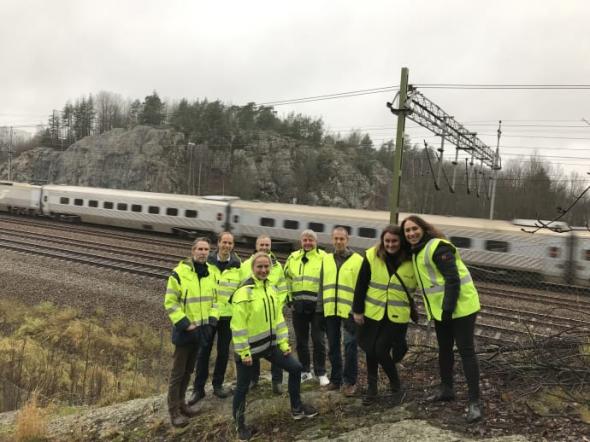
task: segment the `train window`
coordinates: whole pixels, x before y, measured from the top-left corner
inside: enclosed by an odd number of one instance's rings
[[[198,212],[195,210],[186,209],[185,212],[185,217],[190,218],[197,218]]]
[[[349,235],[351,235],[352,231],[351,227],[346,225],[335,225],[334,228],[341,228],[346,230]]]
[[[159,214],[160,212],[160,208],[156,206],[149,206],[148,209],[148,213],[153,214]]]
[[[142,206],[138,204],[132,204],[131,207],[131,211],[134,212],[142,212]]]
[[[117,203],[117,210],[124,211],[128,210],[128,204],[126,203]]]
[[[295,230],[299,229],[299,222],[295,220],[284,220],[283,225],[284,228],[286,229],[290,229]]]
[[[69,198],[65,197],[60,197],[60,204],[69,204]]]
[[[239,215],[234,215],[233,218],[233,222],[235,223],[239,223]]]
[[[472,242],[471,238],[465,237],[455,236],[451,236],[450,239],[451,243],[457,247],[462,248],[471,248],[472,246]]]
[[[89,200],[88,202],[88,206],[91,207],[95,208],[98,207],[98,201],[96,200]]]
[[[83,206],[84,201],[83,200],[83,199],[76,198],[75,200],[74,198],[74,205],[79,206]]]
[[[584,252],[585,256],[585,260],[588,261],[590,261],[590,249],[586,249]]]
[[[103,202],[103,208],[106,209],[113,209],[114,205],[113,202],[110,202],[107,201]]]
[[[560,248],[555,246],[552,246],[548,248],[548,256],[552,258],[559,258],[561,254],[561,250]]]
[[[360,227],[358,230],[358,235],[359,237],[370,238],[376,238],[377,236],[377,230],[373,228]]]
[[[178,209],[174,208],[167,208],[166,211],[166,215],[171,216],[178,216]]]
[[[261,226],[268,227],[274,227],[275,225],[275,219],[273,218],[268,218],[262,217],[259,222]]]
[[[509,251],[509,245],[508,243],[504,241],[492,240],[486,240],[485,245],[485,249],[489,251],[497,252],[501,252],[505,253]]]
[[[324,232],[325,227],[323,223],[310,222],[307,227],[315,232],[320,232],[318,233]]]

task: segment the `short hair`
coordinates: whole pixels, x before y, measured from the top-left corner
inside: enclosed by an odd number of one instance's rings
[[[253,270],[254,267],[254,263],[255,265],[256,260],[262,257],[268,259],[270,265],[271,263],[272,265],[272,261],[270,257],[267,253],[263,252],[256,252],[252,257],[251,266]]]
[[[229,231],[223,231],[218,235],[217,240],[218,244],[222,239],[224,235],[229,235],[233,238],[232,239],[234,238],[233,234]]]
[[[300,235],[300,239],[301,239],[307,236],[312,238],[317,241],[317,233],[310,229],[306,229],[302,231]]]
[[[342,231],[347,235],[345,236],[349,237],[349,232],[347,228],[343,226],[338,226],[340,225],[336,226],[332,229],[332,234],[336,231]]]
[[[268,239],[272,241],[270,236],[267,234],[263,234],[259,235],[256,239],[256,243],[257,242],[262,239]]]
[[[197,243],[200,242],[206,242],[210,247],[211,243],[209,239],[210,238],[204,237],[198,237],[193,241],[192,248],[196,247]]]

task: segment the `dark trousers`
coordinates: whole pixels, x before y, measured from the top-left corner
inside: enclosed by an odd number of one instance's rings
[[[324,333],[325,333],[323,314],[314,312],[311,313],[299,312],[293,310],[293,323],[296,339],[296,347],[298,358],[302,365],[304,372],[310,372],[310,361],[309,342],[310,328],[311,330],[311,337],[313,345],[313,356],[314,372],[316,376],[326,375],[325,367],[326,353]]]
[[[283,369],[275,364],[271,364],[271,375],[272,383],[282,384],[283,380]],[[260,361],[258,358],[253,360],[252,382],[258,382],[260,378]]]
[[[480,396],[479,385],[479,367],[474,344],[474,330],[476,321],[477,313],[468,316],[451,320],[447,322],[441,322],[435,321],[435,327],[437,339],[439,347],[439,363],[441,382],[449,387],[453,388],[453,376],[454,356],[453,345],[456,343],[462,362],[464,372],[467,382],[469,399],[471,402],[478,401]]]
[[[359,344],[366,354],[367,364],[367,377],[368,385],[376,388],[378,380],[378,365],[380,365],[385,372],[389,380],[392,391],[397,391],[402,387],[396,367],[396,363],[401,361],[408,348],[406,338],[408,324],[392,323],[386,316],[379,322],[366,317],[364,325],[359,328]]]
[[[195,368],[195,364],[200,348],[205,348],[208,344],[199,329],[193,333],[198,333],[197,343],[184,346],[175,346],[173,357],[173,363],[169,381],[168,396],[167,398],[168,408],[170,412],[176,411],[185,400],[186,391],[189,383],[191,374]]]
[[[300,388],[302,367],[298,360],[290,354],[286,357],[276,346],[272,346],[268,351],[260,355],[253,356],[253,362],[262,357],[270,361],[272,364],[289,373],[288,386],[291,408],[295,409],[301,406]],[[243,426],[245,423],[245,414],[246,398],[254,371],[254,364],[249,366],[243,364],[240,357],[236,355],[236,361],[237,383],[233,399],[233,409],[232,414],[238,426]]]
[[[230,323],[231,318],[224,318],[219,320],[209,343],[198,355],[195,380],[194,385],[194,390],[204,390],[205,385],[209,375],[209,361],[213,345],[214,337],[217,336],[217,353],[214,371],[212,378],[212,384],[214,388],[218,388],[222,387],[229,357],[229,348],[232,336],[231,334]]]
[[[355,385],[357,380],[358,372],[358,357],[356,337],[354,333],[354,329],[350,327],[350,322],[338,316],[328,316],[326,320],[328,344],[328,354],[332,369],[330,379],[331,383],[341,386],[343,382],[349,385]],[[344,354],[344,370],[343,368],[341,346],[341,338],[343,334]],[[343,323],[346,326],[342,327]],[[344,329],[342,334],[341,329]]]

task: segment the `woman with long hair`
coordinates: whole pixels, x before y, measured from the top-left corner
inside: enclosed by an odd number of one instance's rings
[[[479,368],[474,345],[474,331],[477,313],[480,309],[479,296],[471,277],[456,248],[440,231],[420,217],[412,215],[402,221],[401,226],[404,236],[404,242],[410,247],[417,284],[422,293],[428,318],[434,321],[439,350],[439,367],[441,379],[440,389],[429,399],[433,401],[448,401],[456,399],[453,387],[454,344],[456,344],[460,354],[468,388],[469,402],[468,412],[466,418],[469,423],[479,420],[482,416],[479,385]]]
[[[382,230],[379,244],[367,250],[356,284],[352,310],[354,319],[359,328],[358,333],[359,346],[366,352],[368,385],[367,392],[363,400],[363,405],[369,405],[376,401],[378,393],[378,364],[385,371],[390,383],[391,405],[395,406],[400,404],[405,396],[395,364],[402,360],[408,348],[406,340],[407,329],[410,318],[417,321],[417,314],[411,294],[416,286],[413,268],[408,254],[401,247],[401,229],[397,226],[389,225]]]

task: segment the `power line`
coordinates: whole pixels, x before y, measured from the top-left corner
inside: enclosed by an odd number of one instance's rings
[[[439,89],[462,89],[503,90],[590,90],[590,84],[463,84],[441,83],[425,83],[421,84],[416,84],[411,85],[418,88]]]

